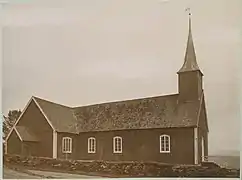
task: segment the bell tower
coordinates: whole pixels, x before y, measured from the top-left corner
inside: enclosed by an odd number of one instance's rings
[[[189,11],[189,28],[187,44],[183,66],[181,68],[177,73],[178,75],[178,80],[179,98],[179,102],[185,102],[197,100],[200,98],[203,88],[203,73],[201,72],[197,63],[195,50],[192,36],[191,23],[191,14]]]

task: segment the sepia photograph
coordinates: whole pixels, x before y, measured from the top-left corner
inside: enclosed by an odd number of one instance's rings
[[[240,23],[242,19],[242,1],[235,0],[97,0],[0,0],[1,37],[0,39],[1,47],[2,123],[2,175],[4,179],[47,179],[162,178],[240,178],[240,95],[239,88],[240,80],[241,38]]]

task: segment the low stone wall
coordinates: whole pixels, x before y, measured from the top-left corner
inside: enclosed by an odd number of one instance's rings
[[[4,155],[3,159],[4,165],[9,166],[20,166],[28,168],[42,169],[49,170],[58,170],[64,172],[71,172],[76,173],[81,172],[94,173],[98,173],[102,175],[114,177],[173,177],[239,177],[239,170],[233,170],[229,169],[221,168],[217,165],[213,163],[205,163],[202,165],[195,166],[181,165],[176,165],[164,164],[152,162],[116,162],[94,161],[72,161],[55,159],[34,157],[23,157],[15,155]]]

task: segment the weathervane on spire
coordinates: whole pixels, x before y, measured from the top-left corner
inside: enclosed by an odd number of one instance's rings
[[[188,14],[190,17],[191,15],[191,9],[189,7],[184,10],[189,13]]]

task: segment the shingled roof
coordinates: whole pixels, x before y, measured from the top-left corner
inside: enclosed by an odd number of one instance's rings
[[[79,129],[80,132],[89,131],[101,131],[114,130],[137,129],[160,128],[182,127],[196,126],[196,115],[198,111],[199,102],[193,103],[195,102],[186,103],[178,106],[178,95],[176,94],[174,95],[162,96],[131,100],[118,102],[106,103],[83,107],[75,108],[75,114],[78,121]]]
[[[190,102],[179,104],[178,101],[178,94],[174,94],[172,95],[151,97],[124,101],[112,102],[72,108],[34,97],[54,127],[58,132],[65,132],[76,133],[94,131],[126,130],[127,129],[140,129],[161,128],[184,127],[191,127],[197,125],[197,115],[199,108],[199,101]]]

